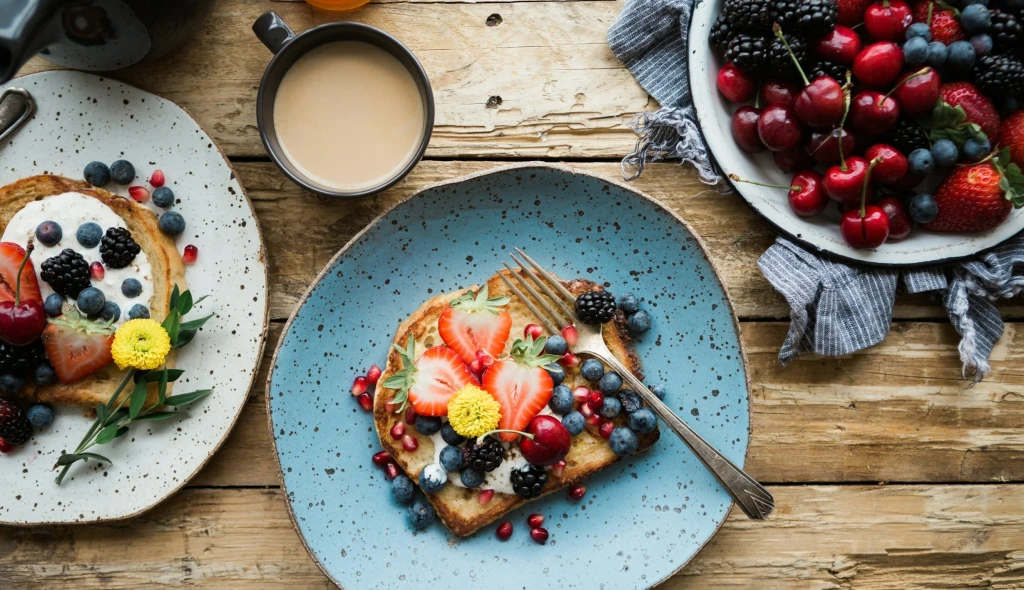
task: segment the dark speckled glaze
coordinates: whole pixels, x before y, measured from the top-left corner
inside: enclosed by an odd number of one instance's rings
[[[395,326],[429,296],[480,282],[491,275],[516,245],[562,277],[588,277],[616,292],[634,291],[653,318],[653,328],[637,346],[650,383],[664,383],[669,391],[666,401],[734,462],[743,465],[749,438],[748,381],[735,318],[721,283],[698,240],[680,219],[648,197],[604,180],[557,167],[524,164],[429,188],[393,208],[358,236],[330,263],[293,317],[275,357],[268,397],[271,425],[292,515],[307,547],[324,571],[344,588],[646,588],[663,580],[687,563],[718,529],[733,502],[680,440],[666,434],[650,452],[623,461],[590,479],[584,501],[575,504],[560,492],[509,515],[517,530],[509,542],[497,541],[492,524],[470,538],[456,539],[440,524],[416,534],[406,525],[403,509],[391,501],[388,482],[369,457],[380,448],[370,415],[359,409],[347,391],[353,377],[374,363],[383,366]],[[544,547],[531,541],[523,519],[531,511],[545,514],[551,539]]]

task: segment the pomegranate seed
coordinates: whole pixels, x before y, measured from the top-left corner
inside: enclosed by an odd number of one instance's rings
[[[574,325],[570,325],[565,327],[561,330],[562,337],[566,340],[567,344],[571,347],[576,345],[578,340],[578,334],[576,329]]]
[[[372,455],[372,461],[375,465],[382,466],[386,465],[392,458],[390,454],[386,451],[381,451]]]
[[[184,263],[190,265],[194,264],[197,260],[198,254],[198,248],[193,245],[187,245],[184,249],[182,257]]]
[[[595,415],[595,412],[592,406],[587,402],[585,402],[580,405],[579,410],[584,417],[588,418]]]
[[[357,401],[364,411],[370,411],[373,405],[373,401],[371,397],[368,393],[363,393],[356,397]]]
[[[354,396],[358,396],[366,392],[368,387],[367,379],[363,376],[359,376],[354,379],[353,384],[351,388],[351,394]]]
[[[404,417],[404,421],[408,424],[414,423],[416,417],[416,413],[414,409],[410,405],[405,411]]]
[[[92,280],[102,280],[105,275],[105,269],[102,263],[98,262],[92,262],[89,267]]]
[[[0,453],[9,453],[14,450],[15,446],[6,440],[0,437]]]
[[[165,183],[165,176],[162,170],[156,169],[152,174],[149,180],[150,185],[156,188],[162,187]]]
[[[540,527],[535,528],[531,529],[530,534],[531,538],[536,542],[540,544],[545,544],[548,539],[549,535],[548,531],[544,528]]]
[[[581,403],[588,401],[591,392],[590,389],[585,386],[577,386],[572,390],[572,394],[575,401]]]
[[[405,434],[401,439],[403,448],[408,452],[413,452],[417,450],[419,446],[418,440],[410,434]]]
[[[580,362],[579,358],[575,354],[570,351],[567,351],[558,362],[564,367],[570,368],[578,366]]]
[[[531,337],[535,340],[541,337],[544,333],[544,329],[541,325],[531,323],[526,325],[524,329],[524,337]]]
[[[495,358],[489,353],[481,349],[476,352],[477,359],[481,364],[484,368],[492,366],[495,362]]]
[[[556,477],[561,477],[567,464],[563,459],[552,466],[552,472]]]
[[[489,503],[493,497],[495,491],[491,489],[484,489],[486,490],[481,490],[478,496],[478,501],[481,505],[485,505]]]
[[[394,413],[398,406],[397,404],[389,403],[391,402],[386,402],[385,408],[388,413]]]
[[[583,498],[586,492],[586,487],[582,484],[576,484],[569,487],[568,492],[569,497],[573,500],[577,501]]]
[[[147,202],[150,198],[150,192],[147,188],[140,186],[132,186],[128,189],[130,197],[137,202],[142,203]]]
[[[373,365],[368,371],[366,377],[367,382],[371,385],[375,385],[378,381],[382,373],[382,371],[377,365]]]
[[[593,414],[586,417],[586,425],[593,427],[597,427],[602,421],[602,417],[597,414]]]
[[[599,410],[603,407],[604,403],[604,395],[599,391],[592,391],[588,398],[588,402],[594,410]]]
[[[545,519],[544,515],[537,513],[533,513],[528,516],[526,520],[527,525],[532,529],[540,527],[543,523]]]
[[[480,375],[484,370],[483,366],[479,359],[474,359],[468,366],[469,371],[475,375]]]
[[[405,423],[401,422],[396,422],[390,430],[390,436],[395,440],[400,440],[405,433]]]
[[[504,521],[497,527],[496,532],[496,536],[502,541],[508,540],[511,536],[513,531],[513,527],[512,523],[508,521]]]
[[[615,423],[610,420],[606,419],[602,421],[599,427],[599,433],[601,437],[607,440],[610,436],[615,427]]]
[[[398,466],[392,461],[389,461],[385,466],[385,474],[387,479],[392,480],[400,474]]]

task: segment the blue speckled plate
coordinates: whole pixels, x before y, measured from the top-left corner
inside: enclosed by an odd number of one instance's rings
[[[749,438],[748,384],[737,324],[729,300],[699,240],[681,219],[652,199],[625,187],[562,167],[528,163],[430,187],[394,207],[352,240],[328,265],[289,322],[277,352],[269,381],[268,412],[292,517],[308,550],[327,575],[344,588],[647,588],[665,579],[685,565],[720,527],[733,502],[681,441],[665,430],[658,444],[645,454],[625,460],[590,479],[583,502],[570,502],[562,491],[509,515],[516,529],[511,541],[499,542],[491,524],[470,538],[456,539],[440,524],[415,534],[405,522],[404,511],[391,500],[388,482],[369,457],[380,448],[370,415],[359,409],[347,391],[353,377],[374,363],[383,366],[396,325],[431,295],[484,281],[516,245],[563,278],[582,276],[606,284],[613,292],[634,291],[654,317],[653,328],[638,346],[649,382],[668,385],[668,403],[734,462],[743,465]],[[524,520],[531,511],[545,513],[551,538],[544,547],[531,541]]]

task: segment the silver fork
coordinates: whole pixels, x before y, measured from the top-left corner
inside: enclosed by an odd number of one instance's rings
[[[531,311],[551,334],[559,334],[564,326],[575,325],[578,337],[573,353],[592,356],[612,368],[637,392],[649,408],[663,420],[689,447],[729,493],[749,518],[760,520],[765,518],[774,510],[774,498],[766,489],[722,454],[681,419],[653,393],[626,367],[615,358],[606,345],[599,327],[579,322],[570,304],[575,301],[575,296],[554,277],[517,247],[516,251],[529,264],[525,264],[514,254],[509,254],[519,267],[520,273],[513,270],[507,263],[503,263],[508,272],[531,297],[528,297],[502,273],[498,273],[507,286]]]

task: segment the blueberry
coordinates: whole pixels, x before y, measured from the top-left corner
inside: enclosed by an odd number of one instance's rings
[[[944,167],[952,166],[959,158],[959,151],[955,143],[948,139],[938,139],[932,146],[931,151],[935,164]]]
[[[465,437],[457,433],[449,422],[445,422],[440,429],[442,439],[449,445],[460,445],[465,441]]]
[[[921,176],[926,176],[933,171],[935,164],[932,152],[924,148],[919,148],[911,151],[908,157],[909,169],[911,173]]]
[[[639,433],[647,433],[651,432],[656,428],[657,422],[656,415],[649,408],[641,408],[629,414],[627,420],[629,427]]]
[[[77,301],[77,306],[80,311],[88,316],[94,316],[100,313],[103,309],[106,302],[105,296],[100,290],[93,287],[85,287],[79,294]]]
[[[973,66],[976,53],[973,45],[968,41],[960,40],[949,45],[948,65],[954,70],[958,72],[966,72]]]
[[[63,236],[62,228],[57,222],[48,220],[43,222],[38,225],[35,231],[36,239],[42,244],[46,246],[55,246],[60,242]]]
[[[915,195],[911,200],[909,207],[909,213],[912,220],[917,223],[925,224],[934,220],[938,212],[938,207],[936,202],[932,195],[924,193]]]
[[[989,6],[990,2],[989,0],[964,0],[963,4],[966,6],[966,5],[975,4],[979,4],[983,6]]]
[[[440,431],[442,426],[441,419],[440,417],[436,417],[420,415],[416,415],[414,426],[419,433],[426,436],[430,436]]]
[[[965,158],[971,162],[976,162],[984,158],[991,150],[991,145],[988,139],[981,140],[971,137],[966,140],[963,147],[963,153]]]
[[[603,404],[599,412],[603,417],[611,419],[617,416],[621,412],[622,406],[621,401],[613,397],[604,398]]]
[[[42,404],[37,404],[30,407],[27,413],[27,418],[34,429],[41,429],[47,427],[52,423],[54,416],[54,411],[49,406]]]
[[[463,459],[462,450],[458,447],[449,445],[443,448],[439,456],[439,460],[442,467],[449,472],[458,471],[463,467]]]
[[[571,436],[575,436],[579,434],[584,430],[585,424],[585,417],[578,411],[574,410],[566,414],[562,419],[562,423]]]
[[[415,491],[413,483],[409,477],[405,475],[398,475],[391,483],[391,493],[394,500],[401,505],[407,505],[411,503],[414,497]]]
[[[626,314],[631,314],[635,312],[639,309],[639,300],[632,292],[619,295],[617,302],[617,307]]]
[[[101,187],[105,186],[110,182],[111,176],[111,172],[107,165],[101,162],[95,161],[86,165],[84,169],[84,178],[91,186]]]
[[[932,35],[929,27],[927,24],[922,22],[923,23],[915,23],[910,25],[906,31],[905,34],[907,40],[918,37],[923,38],[927,41],[931,41]]]
[[[560,335],[554,335],[547,338],[544,348],[544,353],[560,356],[564,355],[568,349],[568,345],[565,339]]]
[[[107,301],[99,313],[100,319],[106,322],[115,322],[120,318],[121,312],[120,308],[114,301]]]
[[[467,468],[460,471],[460,479],[463,485],[467,488],[475,488],[481,486],[484,480],[484,475],[482,472]]]
[[[664,400],[666,396],[666,391],[663,385],[650,385],[649,388],[654,395],[660,400]]]
[[[37,385],[50,385],[56,382],[57,378],[54,370],[50,364],[46,362],[41,362],[34,371],[33,379]]]
[[[639,310],[627,318],[627,327],[630,333],[634,335],[642,334],[648,331],[651,323],[650,316],[645,310]]]
[[[44,310],[49,317],[59,317],[62,313],[62,307],[65,301],[65,297],[57,293],[53,293],[46,297],[44,304]]]
[[[182,233],[185,228],[185,221],[182,215],[175,211],[168,211],[161,214],[159,218],[158,223],[160,230],[167,235],[172,236],[176,236]]]
[[[926,61],[927,65],[937,69],[941,68],[944,65],[948,55],[948,50],[945,44],[938,41],[929,42],[928,53],[928,57]]]
[[[963,29],[969,33],[982,33],[988,30],[991,25],[991,12],[987,7],[979,3],[973,3],[968,5],[961,11],[960,18],[960,22]]]
[[[903,47],[904,61],[907,66],[916,67],[923,65],[927,61],[928,55],[928,42],[922,37],[912,37],[905,42]]]
[[[408,508],[406,516],[409,523],[415,530],[423,530],[429,527],[434,521],[436,517],[435,511],[429,503],[424,499],[420,498],[415,500]]]
[[[639,444],[639,440],[636,433],[629,428],[623,427],[619,427],[614,429],[608,439],[611,450],[618,456],[623,457],[633,454],[637,451]]]
[[[567,414],[573,409],[574,401],[570,388],[565,385],[559,385],[554,388],[548,405],[552,412],[561,415]]]
[[[559,363],[551,363],[543,366],[543,368],[549,373],[554,385],[560,385],[565,378],[565,370]]]
[[[92,248],[98,246],[104,233],[102,227],[96,223],[91,222],[80,225],[76,232],[76,237],[78,241],[83,247]]]
[[[605,395],[613,395],[621,389],[623,382],[621,377],[616,372],[608,372],[601,377],[598,384],[598,389]]]
[[[634,413],[642,408],[642,401],[638,394],[631,390],[624,390],[619,393],[618,398],[622,405],[623,410],[628,413]]]
[[[974,49],[977,57],[982,57],[991,53],[994,45],[992,37],[987,34],[979,34],[971,37],[970,42]]]
[[[595,359],[585,359],[581,365],[580,370],[582,376],[589,381],[598,381],[604,374],[604,367],[602,363]]]
[[[136,173],[133,165],[129,162],[125,160],[118,160],[111,164],[110,169],[110,176],[113,181],[120,185],[128,185],[135,179]]]
[[[441,465],[436,463],[432,463],[423,467],[420,472],[418,478],[420,488],[427,493],[433,494],[439,492],[447,484],[447,473]]]
[[[142,291],[142,286],[140,280],[133,278],[127,278],[122,282],[121,291],[124,296],[131,298],[138,297]]]
[[[25,382],[23,378],[10,374],[0,375],[0,392],[11,395],[18,394],[24,386]]]
[[[172,190],[165,186],[155,188],[151,195],[152,202],[157,206],[165,209],[171,207],[174,203],[174,194]]]
[[[128,311],[128,317],[131,319],[145,319],[150,317],[150,313],[149,309],[145,306],[141,304],[136,304]]]

